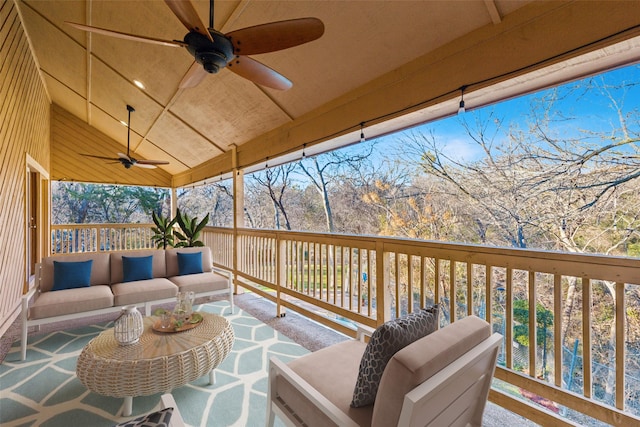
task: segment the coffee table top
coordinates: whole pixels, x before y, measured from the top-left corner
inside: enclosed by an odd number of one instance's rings
[[[78,358],[76,372],[79,379],[88,389],[100,394],[115,397],[126,397],[148,395],[169,391],[201,377],[219,365],[231,351],[234,339],[233,327],[226,318],[208,313],[200,312],[203,317],[202,323],[192,329],[174,333],[155,332],[152,327],[157,318],[151,317],[144,318],[144,332],[137,343],[125,346],[119,345],[115,338],[113,329],[104,331],[86,345]]]

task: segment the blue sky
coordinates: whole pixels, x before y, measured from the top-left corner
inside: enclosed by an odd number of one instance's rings
[[[472,124],[478,116],[483,120],[490,117],[501,120],[505,130],[512,124],[527,129],[527,122],[532,103],[537,99],[550,95],[555,89],[550,89],[523,96],[486,107],[418,126],[409,131],[403,131],[379,139],[385,154],[379,153],[377,157],[386,156],[393,151],[388,148],[399,143],[399,135],[408,132],[433,132],[438,140],[442,142],[441,149],[458,160],[474,161],[481,158],[482,153],[465,132],[462,121],[467,120]],[[555,125],[556,132],[562,132],[564,136],[579,135],[581,131],[587,129],[596,133],[610,133],[614,127],[618,127],[619,122],[609,100],[599,91],[585,89],[591,79],[584,79],[559,86],[557,91],[564,97],[556,103],[555,111],[573,119],[565,121],[558,121]],[[640,111],[640,65],[631,65],[595,76],[591,78],[599,83],[603,82],[609,86],[620,86],[624,84],[628,86],[626,95],[623,90],[610,89],[616,101],[622,108],[625,115],[635,111],[634,129],[638,130],[638,111]]]

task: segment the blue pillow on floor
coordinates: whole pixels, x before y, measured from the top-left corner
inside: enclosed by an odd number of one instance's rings
[[[123,282],[127,282],[152,279],[153,277],[153,255],[142,257],[128,257],[124,256],[122,257],[123,267]]]
[[[201,252],[187,253],[183,253],[177,252],[179,275],[185,275],[192,274],[203,273],[202,260],[202,256]]]
[[[90,279],[93,260],[86,260],[88,261],[70,262],[53,261],[54,270],[53,291],[77,288],[90,286]]]

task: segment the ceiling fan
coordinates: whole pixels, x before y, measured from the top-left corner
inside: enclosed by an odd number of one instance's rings
[[[210,0],[209,27],[205,28],[195,9],[189,0],[164,0],[167,5],[189,31],[185,36],[183,41],[175,40],[165,40],[125,33],[107,29],[69,22],[65,23],[81,30],[119,38],[176,47],[185,47],[196,61],[180,83],[179,88],[187,88],[197,86],[208,73],[216,73],[221,69],[227,67],[235,73],[259,85],[283,91],[292,87],[292,82],[274,70],[246,55],[262,54],[297,46],[317,39],[324,34],[324,24],[317,18],[303,18],[280,21],[249,27],[223,34],[213,28],[214,0]]]
[[[156,168],[156,165],[165,165],[170,163],[168,161],[156,160],[150,160],[136,159],[130,155],[130,135],[131,129],[130,127],[131,113],[136,110],[131,105],[127,105],[128,114],[127,133],[127,154],[117,153],[118,157],[117,158],[98,156],[86,154],[82,154],[83,156],[113,161],[115,163],[120,162],[127,170],[133,166],[151,169]]]

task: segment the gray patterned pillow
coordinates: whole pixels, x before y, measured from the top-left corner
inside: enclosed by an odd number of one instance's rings
[[[172,416],[173,408],[171,407],[130,420],[116,425],[113,427],[168,427]]]
[[[351,407],[360,407],[374,403],[382,375],[387,364],[396,352],[417,340],[433,332],[437,329],[439,317],[439,305],[432,306],[385,323],[375,330],[366,348],[360,363],[358,378],[355,387]]]

